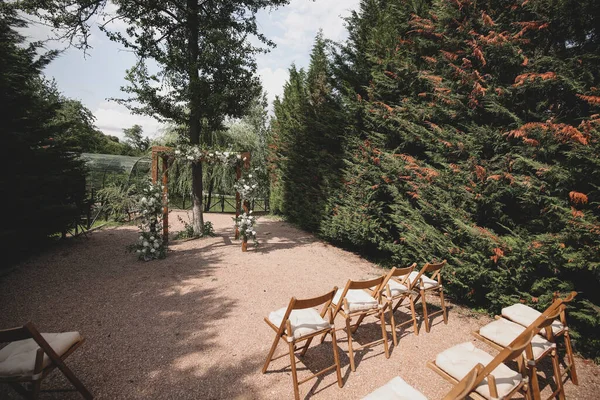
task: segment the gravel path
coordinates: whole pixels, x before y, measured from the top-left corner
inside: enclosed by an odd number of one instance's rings
[[[343,286],[348,278],[365,279],[377,276],[382,270],[358,256],[326,244],[288,224],[264,217],[259,220],[260,247],[243,254],[238,243],[233,240],[231,215],[208,214],[207,219],[213,221],[218,237],[174,243],[167,259],[146,263],[137,261],[135,255],[125,251],[125,247],[137,238],[136,227],[111,228],[93,233],[89,239],[74,239],[29,260],[0,278],[0,328],[21,325],[29,320],[46,332],[79,330],[87,341],[67,362],[97,399],[277,399],[294,398],[288,357],[274,361],[266,375],[260,372],[274,335],[262,319],[271,311],[286,306],[291,296],[305,298],[323,294],[335,285]],[[452,387],[424,364],[439,352],[455,344],[474,340],[470,333],[491,319],[452,305],[447,326],[438,315],[429,335],[424,330],[416,337],[410,328],[404,332],[397,348],[392,346],[390,359],[386,359],[381,345],[357,354],[357,372],[350,373],[345,332],[338,335],[344,387],[338,389],[334,372],[300,386],[301,396],[317,399],[359,399],[398,374],[431,399],[439,398]],[[567,398],[596,400],[600,391],[600,368],[587,360],[578,359],[579,388],[568,382],[566,388]],[[313,345],[299,367],[300,379],[310,370],[316,370],[331,362],[332,351],[329,338],[323,345]],[[41,399],[80,399],[59,372],[55,372],[44,381]],[[380,335],[380,327],[373,317],[365,321],[355,336],[362,343],[374,340]],[[0,399],[19,398],[7,385],[0,385]],[[172,232],[182,229],[175,216],[183,212],[172,212],[171,217]],[[478,341],[477,347],[490,350]],[[281,343],[279,351],[287,349]]]

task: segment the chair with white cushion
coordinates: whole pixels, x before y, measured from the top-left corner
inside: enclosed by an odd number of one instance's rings
[[[418,295],[413,289],[414,285],[409,282],[409,277],[416,266],[414,262],[411,266],[404,268],[392,268],[384,280],[382,291],[383,295],[388,303],[388,307],[390,310],[390,322],[392,326],[392,332],[394,345],[397,346],[398,344],[396,329],[412,322],[415,334],[418,335],[418,327],[414,303],[414,298]],[[394,311],[408,298],[412,317],[410,320],[396,324]],[[394,302],[398,303],[394,307]]]
[[[446,264],[446,259],[439,263],[426,263],[419,272],[413,271],[408,275],[407,281],[409,284],[409,288],[419,292],[414,301],[416,303],[420,297],[421,299],[423,310],[423,317],[426,329],[426,333],[430,331],[430,327],[429,318],[441,313],[443,315],[444,323],[448,324],[447,314],[440,271]],[[441,310],[433,313],[429,314],[427,309],[426,298],[427,293],[437,294],[440,299]],[[394,312],[401,305],[398,303],[393,310]],[[431,277],[426,276],[427,273],[432,273]]]
[[[337,291],[331,305],[332,309],[332,317],[334,321],[338,314],[344,318],[346,323],[346,327],[337,330],[346,330],[349,349],[349,356],[352,371],[355,371],[354,351],[361,350],[382,343],[384,344],[385,357],[389,359],[389,349],[384,315],[388,304],[380,301],[381,289],[385,276],[366,281],[355,281],[349,280],[344,288]],[[382,338],[363,345],[359,347],[354,347],[352,335],[366,316],[377,316],[381,321]],[[353,325],[351,323],[353,318],[357,318],[357,322]],[[325,338],[326,334],[321,337],[321,343]]]
[[[474,332],[473,335],[496,349],[501,350],[527,329],[534,330],[535,334],[525,351],[533,398],[539,400],[541,396],[537,371],[539,363],[549,355],[552,359],[554,377],[556,389],[548,398],[548,400],[557,396],[561,399],[565,398],[559,360],[555,343],[538,334],[549,329],[549,334],[552,335],[552,327],[554,320],[560,316],[563,299],[557,299],[527,327],[521,325],[501,317]]]
[[[363,400],[429,400],[422,393],[412,387],[401,378],[397,376],[384,385],[363,398]],[[478,374],[483,371],[483,365],[477,364],[464,378],[453,387],[451,391],[444,396],[442,400],[462,400],[474,390],[475,384]]]
[[[288,306],[270,313],[265,322],[277,333],[261,372],[265,373],[271,361],[281,358],[289,354],[294,388],[295,399],[299,399],[299,385],[306,382],[331,370],[336,369],[339,388],[343,386],[334,325],[331,314],[330,305],[338,288],[334,286],[333,290],[322,296],[309,299],[300,300],[292,298]],[[300,356],[304,356],[314,337],[323,334],[331,333],[334,358],[334,364],[300,381],[297,376],[295,352],[302,349]],[[280,340],[287,342],[289,351],[278,356],[273,356]],[[296,344],[305,341],[304,346],[297,348]],[[320,312],[313,307],[324,305]]]
[[[459,344],[452,347],[437,355],[435,361],[428,362],[428,366],[445,379],[454,384],[463,379],[475,365],[480,364],[485,366],[483,370],[478,376],[474,384],[474,391],[468,395],[475,399],[510,399],[517,393],[523,394],[526,399],[530,399],[530,394],[523,352],[535,334],[533,330],[527,329],[494,357],[486,352],[477,348],[470,342]],[[518,371],[513,370],[503,363],[517,359]]]
[[[569,330],[566,318],[566,305],[573,300],[577,293],[572,291],[569,295],[562,299],[562,303],[560,307],[560,314],[552,324],[550,329],[546,329],[540,332],[547,339],[554,343],[558,337],[563,337],[566,351],[566,367],[562,375],[568,374],[573,384],[578,385],[578,381],[575,364],[575,358],[573,352]],[[518,303],[502,309],[502,317],[510,320],[522,326],[529,326],[537,318],[542,314],[540,312],[524,304]],[[555,294],[555,299],[558,297]]]
[[[81,382],[67,366],[64,361],[72,353],[84,342],[84,338],[77,332],[53,333],[40,333],[30,321],[22,327],[0,330],[0,343],[9,343],[4,347],[0,349],[0,383],[7,383],[25,398],[37,399],[41,389],[41,381],[57,367],[75,387],[86,400],[94,398]],[[31,390],[26,390],[23,384],[31,383]]]

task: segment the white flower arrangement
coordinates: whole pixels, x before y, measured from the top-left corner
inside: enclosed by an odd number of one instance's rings
[[[163,241],[161,236],[163,227],[162,213],[163,211],[163,196],[162,191],[164,187],[160,184],[155,184],[149,183],[143,190],[142,196],[139,201],[139,207],[142,216],[139,227],[141,231],[137,243],[131,246],[136,252],[140,260],[148,261],[154,259],[165,258],[168,246]]]
[[[168,154],[177,159],[181,159],[195,162],[201,160],[208,163],[220,163],[233,166],[237,165],[242,158],[241,155],[231,151],[209,150],[203,150],[200,146],[187,144],[179,144],[175,150]]]
[[[246,201],[250,203],[260,196],[259,185],[255,174],[248,173],[237,181],[234,185],[234,187],[241,197],[242,202]]]
[[[252,239],[257,246],[256,230],[255,229],[256,217],[252,215],[251,209],[248,213],[244,213],[240,215],[236,218],[234,218],[235,223],[234,227],[238,227],[241,238],[245,241]]]

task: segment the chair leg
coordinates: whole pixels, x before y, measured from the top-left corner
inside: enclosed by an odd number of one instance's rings
[[[352,329],[352,333],[355,333],[359,326],[362,322],[364,320],[365,316],[363,313],[362,315],[360,315],[356,323]]]
[[[575,364],[575,359],[572,348],[570,336],[568,329],[564,332],[564,338],[566,350],[566,356],[568,360],[569,365],[568,366],[569,370],[568,372],[570,377],[573,384],[578,385],[578,381]]]
[[[541,397],[538,377],[537,374],[537,367],[536,365],[532,363],[532,364],[528,366],[529,371],[530,375],[530,386],[532,394],[533,399],[536,400],[541,400]]]
[[[67,366],[64,362],[60,364],[58,362],[57,366],[65,376],[67,378],[86,400],[94,399],[92,395],[83,384]]]
[[[296,363],[294,351],[294,344],[295,343],[292,342],[288,343],[291,363],[292,376],[294,388],[294,391],[295,399],[298,400],[300,399],[298,382],[296,367]]]
[[[390,356],[389,351],[389,346],[387,338],[387,333],[385,319],[385,310],[381,310],[379,314],[380,314],[381,327],[382,331],[382,335],[384,347],[385,355],[388,360]]]
[[[331,329],[332,340],[333,352],[335,360],[338,385],[341,389],[343,386],[343,382],[341,372],[341,367],[339,358],[337,342],[336,337],[335,328]]]
[[[39,397],[40,392],[41,388],[41,379],[38,379],[32,383],[32,390],[30,394],[30,398],[33,400],[37,400]]]
[[[278,344],[280,339],[280,338],[277,334],[269,352],[265,363],[263,367],[262,371],[263,375],[266,372],[271,361]]]
[[[427,334],[428,333],[430,332],[430,328],[428,315],[426,301],[426,294],[424,290],[421,290],[420,293],[423,310],[423,316],[426,329]]]
[[[447,312],[445,304],[445,300],[444,296],[443,289],[444,288],[440,287],[439,291],[441,307],[443,312],[443,317],[445,325],[446,324],[448,324]]]
[[[416,337],[417,335],[418,337],[419,332],[417,320],[416,315],[414,300],[413,300],[412,296],[409,297],[410,301],[410,306],[412,315],[413,325]]]
[[[565,400],[565,396],[564,389],[562,381],[562,377],[560,369],[560,365],[558,357],[558,352],[556,348],[551,355],[554,373],[555,380],[557,385],[557,391],[559,400]]]
[[[389,302],[390,314],[390,322],[392,330],[392,335],[394,346],[398,347],[398,342],[396,329],[396,325],[395,321],[394,312],[391,306],[393,302]]]
[[[313,337],[310,338],[306,340],[308,341],[306,341],[303,349],[300,354],[300,356],[304,356],[306,353],[313,339]]]
[[[348,343],[349,358],[350,358],[351,371],[355,372],[355,367],[354,354],[352,344],[352,335],[350,322],[350,318],[346,318],[347,335]]]

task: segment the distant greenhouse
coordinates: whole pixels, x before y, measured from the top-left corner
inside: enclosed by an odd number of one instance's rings
[[[151,158],[148,156],[128,156],[104,154],[83,153],[81,157],[85,160],[88,171],[87,182],[88,190],[96,190],[104,188],[108,183],[115,182],[132,183],[149,176],[151,165]]]

